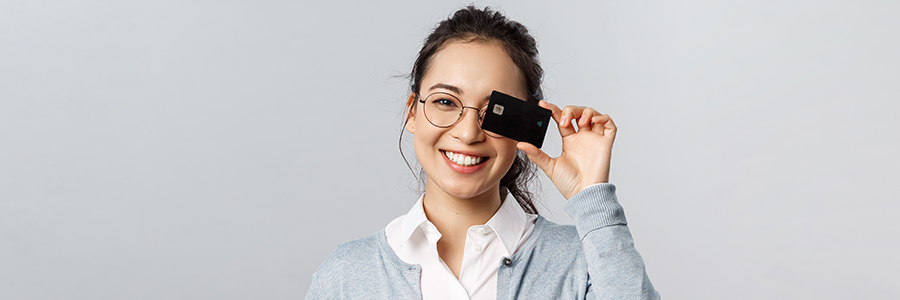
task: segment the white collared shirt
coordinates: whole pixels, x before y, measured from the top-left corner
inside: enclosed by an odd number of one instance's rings
[[[389,245],[402,261],[412,264],[419,264],[421,268],[421,287],[423,300],[444,299],[496,299],[497,275],[502,258],[512,256],[527,240],[534,228],[537,215],[526,214],[513,197],[509,194],[493,217],[486,224],[472,226],[468,229],[459,279],[458,280],[439,256],[436,245],[442,235],[426,217],[423,206],[423,194],[406,215],[398,217],[389,223],[385,229],[386,238]]]

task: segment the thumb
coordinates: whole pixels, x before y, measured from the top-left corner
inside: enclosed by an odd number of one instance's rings
[[[528,158],[544,171],[545,173],[549,175],[549,170],[551,170],[552,158],[547,154],[535,146],[529,143],[525,142],[517,142],[517,148],[521,150],[527,154]]]

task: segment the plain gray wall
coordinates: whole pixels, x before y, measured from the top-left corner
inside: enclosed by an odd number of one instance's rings
[[[275,1],[0,1],[0,299],[302,299],[315,269],[338,244],[373,233],[410,208],[417,196],[415,181],[398,152],[402,105],[408,91],[404,79],[429,28],[466,3]],[[900,297],[900,222],[900,158],[900,87],[900,4],[895,1],[762,1],[548,1],[488,3],[528,26],[538,40],[546,73],[545,95],[552,103],[588,105],[611,114],[620,127],[611,174],[651,280],[664,297],[672,299],[887,299]],[[542,210],[551,220],[570,222],[562,208],[563,200],[543,176]],[[545,150],[559,154],[559,134],[551,131]]]

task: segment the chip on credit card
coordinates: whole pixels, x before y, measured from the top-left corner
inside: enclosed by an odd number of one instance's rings
[[[530,143],[539,148],[541,148],[549,123],[552,112],[539,106],[497,91],[493,91],[482,121],[482,129],[489,132],[516,140]]]

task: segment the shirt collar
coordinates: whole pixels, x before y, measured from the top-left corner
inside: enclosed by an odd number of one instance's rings
[[[528,217],[524,211],[513,196],[508,194],[495,214],[483,225],[475,225],[478,226],[488,226],[498,236],[508,255],[513,254],[526,230],[526,225]],[[440,235],[427,218],[424,212],[423,202],[424,194],[423,194],[404,217],[396,233],[391,236],[390,244],[395,245],[401,245],[408,241],[417,228],[424,226],[428,228],[422,228],[430,238],[439,238]],[[427,229],[433,229],[433,237],[429,234],[432,230]]]
[[[430,223],[427,218],[424,212],[424,208],[423,204],[424,194],[423,194],[403,218],[401,223],[395,234],[391,235],[390,244],[401,246],[408,240],[419,226]]]
[[[514,197],[508,194],[502,203],[500,208],[485,225],[490,226],[492,230],[496,233],[507,252],[507,256],[513,254],[526,230],[527,215],[518,203]]]

